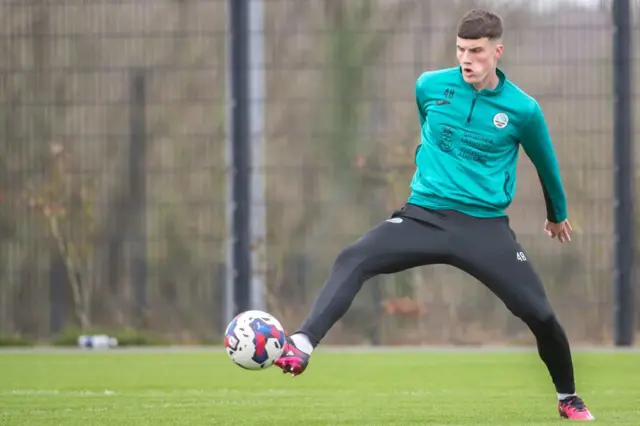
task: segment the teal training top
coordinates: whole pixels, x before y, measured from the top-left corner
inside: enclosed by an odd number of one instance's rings
[[[416,82],[415,93],[421,128],[421,142],[415,153],[416,170],[411,183],[410,203],[433,209],[452,209],[477,217],[494,217],[506,215],[505,210],[510,206],[516,186],[516,168],[520,144],[535,167],[543,189],[548,221],[561,222],[567,218],[566,198],[553,146],[543,114],[537,101],[507,79],[503,71],[498,68],[499,84],[495,89],[478,91],[463,80],[460,67],[421,73]]]

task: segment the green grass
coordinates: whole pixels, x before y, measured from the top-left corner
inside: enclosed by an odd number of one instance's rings
[[[298,424],[319,425],[565,425],[556,415],[554,390],[544,367],[535,353],[356,353],[341,354],[317,351],[307,372],[296,379],[273,368],[255,373],[237,368],[218,348],[210,351],[141,353],[127,351],[95,353],[0,353],[0,425],[83,425],[280,425]],[[578,389],[601,425],[638,425],[640,421],[640,355],[629,353],[579,354],[575,355]]]

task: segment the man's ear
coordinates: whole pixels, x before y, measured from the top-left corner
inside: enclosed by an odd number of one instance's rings
[[[496,44],[496,54],[498,59],[500,59],[504,51],[504,45],[500,42],[502,41],[497,41]]]

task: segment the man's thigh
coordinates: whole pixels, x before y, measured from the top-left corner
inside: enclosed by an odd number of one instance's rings
[[[416,211],[412,211],[410,207],[406,207],[393,213],[390,218],[383,221],[376,225],[353,244],[345,249],[340,256],[343,260],[357,258],[359,262],[367,263],[368,269],[374,268],[376,273],[394,273],[414,267],[439,263],[446,263],[451,254],[448,242],[448,233],[427,216],[417,219]]]

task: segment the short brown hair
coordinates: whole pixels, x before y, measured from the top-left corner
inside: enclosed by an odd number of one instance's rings
[[[488,11],[480,9],[472,9],[463,16],[457,28],[457,36],[463,39],[474,39],[487,38],[491,40],[500,39],[503,33],[503,28],[502,19],[497,15]]]

